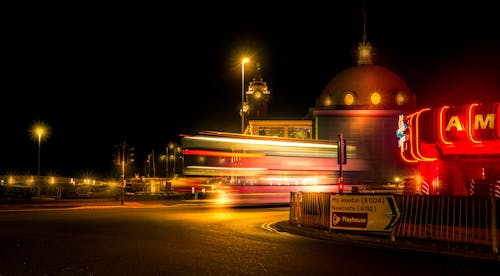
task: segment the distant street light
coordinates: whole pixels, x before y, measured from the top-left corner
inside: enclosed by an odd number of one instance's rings
[[[41,185],[40,184],[41,166],[41,141],[43,136],[47,136],[47,128],[43,123],[39,122],[33,126],[32,131],[33,136],[36,137],[38,145],[37,160],[37,186]],[[37,195],[40,191],[40,187],[37,187]]]
[[[167,147],[166,150],[166,178],[169,178],[169,160],[170,158],[169,149],[173,149],[174,148],[174,144],[170,142]],[[174,173],[175,175],[175,172]]]
[[[38,163],[37,176],[40,177],[40,171],[41,153],[41,138],[44,132],[44,130],[43,129],[39,127],[36,131],[38,136]]]
[[[241,132],[243,135],[245,128],[244,130],[245,119],[245,115],[244,115],[246,111],[245,104],[245,93],[244,88],[245,84],[244,79],[245,73],[245,63],[246,63],[250,60],[246,57],[242,59],[242,89],[241,94],[242,92],[241,98],[242,96],[241,102],[242,100],[241,115]]]
[[[37,139],[38,145],[37,164],[37,176],[40,177],[41,167],[41,144],[42,136],[46,135],[47,131],[47,128],[41,123],[37,123],[33,128],[33,134]]]

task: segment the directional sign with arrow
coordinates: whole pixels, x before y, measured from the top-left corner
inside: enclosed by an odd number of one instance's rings
[[[362,230],[371,231],[390,231],[399,218],[400,213],[393,195],[348,195],[332,194],[330,198],[330,215],[331,213],[330,226],[331,229]]]

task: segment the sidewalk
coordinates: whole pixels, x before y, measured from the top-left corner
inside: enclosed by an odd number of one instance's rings
[[[301,226],[294,225],[288,221],[281,221],[274,224],[274,228],[282,232],[286,232],[307,237],[334,241],[338,243],[364,247],[381,248],[389,250],[396,250],[408,252],[414,252],[426,254],[431,254],[462,258],[480,261],[493,262],[500,264],[500,255],[492,252],[491,248],[478,246],[462,245],[440,244],[434,241],[402,239],[391,242],[389,236],[376,235],[368,233],[359,233],[345,232]]]
[[[41,199],[23,200],[4,200],[0,201],[0,211],[18,211],[38,209],[40,210],[55,209],[77,209],[110,208],[150,208],[163,207],[183,203],[185,202],[181,200],[146,200],[148,201],[139,200],[141,201],[125,200],[122,205],[121,200],[115,200],[106,198],[102,199],[72,199],[62,200],[46,198],[39,198]]]

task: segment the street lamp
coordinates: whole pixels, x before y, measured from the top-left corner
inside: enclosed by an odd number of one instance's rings
[[[241,114],[241,131],[242,135],[244,133],[245,115],[244,115],[246,110],[245,109],[245,98],[244,79],[245,63],[246,63],[250,60],[246,57],[242,59],[242,89],[241,94],[242,92],[241,99],[242,103]]]
[[[34,136],[36,136],[38,143],[37,165],[37,176],[40,177],[41,151],[41,145],[42,135],[43,137],[46,133],[46,129],[41,123],[34,126],[33,131]]]
[[[40,177],[40,169],[41,145],[41,138],[44,132],[44,129],[40,127],[39,126],[36,130],[36,133],[38,137],[38,163],[37,172],[37,176]]]
[[[41,164],[41,143],[42,137],[46,137],[48,132],[47,128],[45,124],[41,122],[38,122],[33,126],[32,131],[32,135],[36,138],[38,143],[37,162],[37,186],[41,185],[40,184]],[[38,189],[37,194],[39,191]],[[37,189],[39,188],[38,186]]]
[[[166,148],[166,178],[170,177],[169,176],[169,160],[170,158],[169,149],[173,149],[174,148],[174,144],[173,143],[169,143],[167,147]],[[175,172],[174,173],[175,175]]]

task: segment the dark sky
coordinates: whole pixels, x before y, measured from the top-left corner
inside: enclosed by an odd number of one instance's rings
[[[240,60],[243,54],[250,55],[252,62],[246,65],[246,81],[252,79],[258,61],[272,95],[269,112],[274,117],[301,117],[306,114],[330,79],[343,70],[355,64],[354,54],[363,30],[363,4],[362,0],[345,3],[313,2],[294,4],[290,1],[279,4],[255,1],[233,8],[225,4],[140,4],[136,3],[111,5],[17,6],[5,10],[7,16],[2,19],[2,87],[0,155],[0,175],[6,173],[29,174],[37,171],[37,141],[30,136],[30,126],[39,121],[50,127],[50,135],[41,141],[41,174],[49,173],[66,176],[77,176],[82,173],[104,174],[110,168],[113,145],[124,141],[136,147],[138,157],[154,148],[161,153],[168,141],[177,141],[180,133],[194,134],[199,130],[240,131],[241,77]],[[477,101],[500,101],[500,30],[494,3],[489,1],[435,3],[436,1],[366,1],[366,23],[367,37],[375,51],[374,63],[388,68],[403,78],[417,98],[418,107],[461,104]]]

